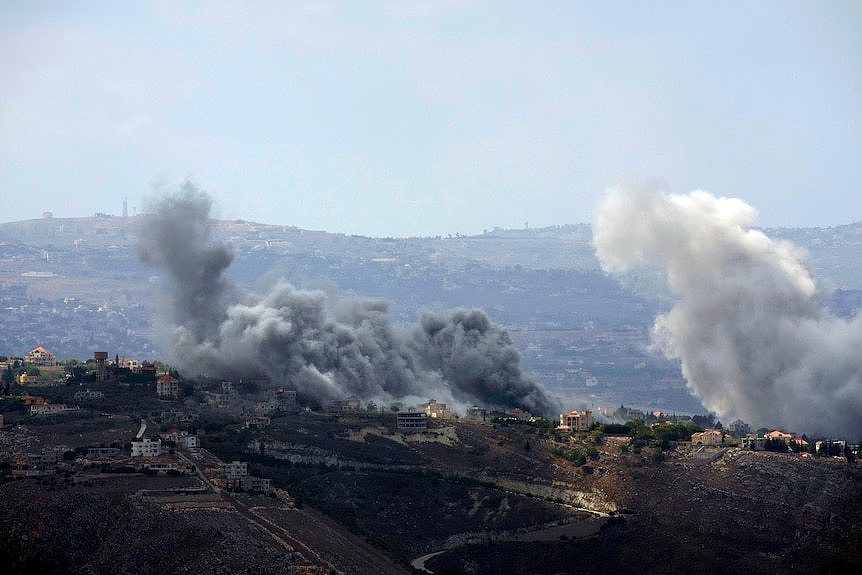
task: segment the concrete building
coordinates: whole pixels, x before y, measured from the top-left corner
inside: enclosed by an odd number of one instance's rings
[[[472,421],[486,421],[488,417],[488,413],[487,409],[474,405],[467,409],[465,414],[465,418]]]
[[[328,413],[354,413],[359,411],[361,407],[361,403],[359,399],[355,397],[351,397],[346,400],[334,400],[327,402],[323,410]]]
[[[160,474],[165,474],[171,471],[178,472],[184,474],[190,473],[190,469],[188,464],[175,457],[163,456],[154,458],[142,458],[139,462],[139,468],[154,471]]]
[[[765,437],[758,437],[756,434],[750,433],[744,436],[741,440],[741,444],[742,448],[746,449],[755,450],[763,450],[765,446]]]
[[[143,438],[139,440],[133,440],[131,443],[131,457],[157,457],[161,452],[161,439],[152,440],[147,438]]]
[[[434,399],[429,399],[429,401],[421,406],[421,408],[427,416],[433,419],[452,419],[452,414],[445,403],[439,403]]]
[[[255,476],[246,475],[240,479],[240,486],[242,490],[247,492],[268,495],[272,492],[273,489],[271,483],[271,479],[255,477]]]
[[[175,399],[179,397],[179,381],[168,373],[158,378],[156,388],[158,397],[161,399]]]
[[[279,410],[285,412],[291,412],[298,411],[299,407],[297,399],[297,392],[294,390],[286,390],[282,388],[276,391],[273,398],[277,401]]]
[[[245,428],[250,429],[260,429],[270,425],[270,417],[261,415],[253,415],[247,417],[245,421]]]
[[[738,437],[742,437],[748,435],[751,431],[750,425],[746,423],[740,419],[738,419],[728,424],[727,429],[730,433]]]
[[[698,446],[720,446],[725,444],[724,437],[725,434],[721,431],[716,429],[710,429],[703,432],[692,434],[691,439],[693,445]]]
[[[119,456],[121,451],[119,448],[107,447],[89,447],[87,450],[87,458],[96,460],[107,459]]]
[[[777,440],[775,439],[782,440],[786,443],[789,443],[793,438],[793,434],[783,432],[779,430],[774,430],[769,432],[765,435],[766,439]]]
[[[506,415],[514,418],[521,421],[529,421],[533,417],[531,413],[526,411],[519,408],[514,408],[507,410]]]
[[[152,363],[147,361],[143,361],[136,367],[132,368],[133,373],[148,375],[152,376],[154,379],[157,372],[156,366]]]
[[[579,411],[574,410],[566,414],[560,414],[560,424],[556,429],[561,431],[574,433],[588,431],[592,426],[594,422],[593,416],[590,410]]]
[[[424,412],[398,412],[396,417],[397,427],[400,430],[423,430],[427,429],[427,414]]]
[[[45,348],[40,346],[32,350],[26,355],[25,362],[37,365],[48,366],[55,364],[55,358],[54,354]]]
[[[247,476],[248,475],[247,464],[246,462],[234,461],[230,463],[223,464],[221,472],[223,479],[230,481],[238,481]]]
[[[50,416],[72,411],[77,411],[79,407],[69,407],[64,404],[55,404],[46,403],[42,404],[35,404],[30,406],[30,415],[39,416]]]
[[[136,359],[123,359],[120,363],[120,367],[128,369],[135,371],[139,369],[141,365],[140,361]]]
[[[279,407],[278,403],[275,399],[271,399],[266,401],[260,402],[255,405],[254,410],[255,414],[260,415],[269,415],[274,413]]]

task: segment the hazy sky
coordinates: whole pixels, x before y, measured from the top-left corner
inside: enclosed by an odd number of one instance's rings
[[[739,196],[759,208],[763,225],[830,225],[862,220],[862,1],[751,2],[480,2],[444,0],[396,2],[1,2],[0,7],[0,221],[35,218],[47,209],[59,217],[121,212],[124,195],[137,208],[154,188],[171,189],[188,176],[216,198],[218,216],[369,235],[426,235],[481,232],[484,228],[588,222],[603,191],[628,176],[661,177],[678,193],[701,187],[719,195]]]

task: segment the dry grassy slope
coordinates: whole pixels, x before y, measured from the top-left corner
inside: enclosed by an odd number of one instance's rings
[[[683,455],[658,464],[643,464],[628,454],[609,459],[605,475],[587,480],[627,511],[621,520],[613,522],[591,541],[473,546],[457,549],[431,560],[428,565],[438,573],[533,573],[537,572],[576,573],[844,573],[861,572],[862,557],[862,468],[849,469],[842,460],[805,459],[795,455],[732,450],[714,463],[695,463]]]
[[[30,480],[0,484],[0,501],[8,502],[0,507],[0,530],[4,535],[4,545],[0,547],[0,573],[18,574],[85,573],[220,573],[225,575],[239,573],[286,573],[291,566],[304,563],[260,533],[237,515],[214,511],[171,512],[152,505],[134,503],[123,496],[83,487],[45,487]]]
[[[797,455],[755,452],[734,449],[712,464],[694,464],[681,461],[661,465],[639,476],[623,494],[626,505],[660,529],[679,529],[699,540],[715,539],[725,544],[755,547],[783,556],[792,556],[795,550],[810,545],[840,548],[842,544],[862,543],[862,469],[848,467],[842,459],[803,458]]]

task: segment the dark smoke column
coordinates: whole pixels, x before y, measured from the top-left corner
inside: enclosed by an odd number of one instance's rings
[[[752,207],[738,199],[716,197],[701,190],[685,195],[668,194],[656,183],[643,183],[614,188],[599,206],[594,227],[594,246],[605,271],[620,272],[639,266],[654,266],[663,269],[677,302],[669,312],[656,318],[653,334],[654,342],[668,357],[680,359],[688,384],[701,398],[704,405],[724,418],[740,417],[750,423],[856,438],[862,433],[862,319],[847,321],[834,317],[816,300],[817,287],[805,264],[803,252],[788,242],[774,241],[753,227],[756,214]]]
[[[188,336],[200,341],[213,336],[225,317],[225,309],[234,291],[222,275],[233,261],[233,253],[227,246],[212,244],[210,216],[211,198],[187,182],[175,194],[166,196],[153,207],[153,211],[144,216],[143,225],[139,232],[137,245],[139,257],[146,263],[166,272],[170,299],[165,319],[171,324],[181,327],[188,332]]]
[[[414,404],[432,398],[462,406],[477,403],[491,407],[519,407],[554,417],[560,404],[541,386],[525,377],[519,367],[519,356],[507,333],[479,310],[462,310],[440,314],[423,314],[419,326],[409,331],[390,324],[387,302],[354,298],[329,299],[323,292],[300,290],[282,281],[265,294],[242,293],[223,278],[232,260],[232,250],[213,241],[209,216],[211,199],[189,184],[156,204],[139,231],[139,252],[143,261],[166,272],[168,299],[159,322],[166,327],[161,335],[173,364],[189,375],[205,374],[221,377],[265,375],[276,385],[286,385],[315,400],[340,399],[352,396],[380,401],[403,400]]]

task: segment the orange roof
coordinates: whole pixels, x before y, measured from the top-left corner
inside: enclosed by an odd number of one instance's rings
[[[164,382],[169,383],[174,382],[178,382],[178,380],[169,374],[166,374],[158,378],[159,383],[160,382]]]

